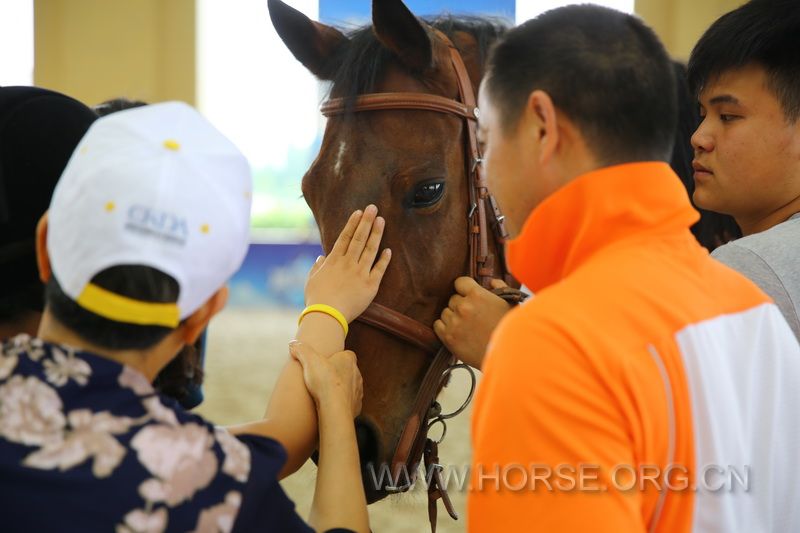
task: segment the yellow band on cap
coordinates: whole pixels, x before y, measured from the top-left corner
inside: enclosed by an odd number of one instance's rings
[[[305,308],[298,319],[298,325],[302,322],[303,318],[310,313],[317,312],[326,314],[337,320],[344,330],[345,337],[348,333],[349,329],[347,320],[341,312],[331,306],[323,304],[314,304]]]
[[[77,299],[77,303],[85,309],[110,320],[138,325],[153,325],[174,328],[179,325],[179,310],[176,303],[160,303],[144,302],[121,296],[93,284],[89,283]]]

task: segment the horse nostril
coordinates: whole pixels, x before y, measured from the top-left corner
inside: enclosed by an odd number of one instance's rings
[[[387,495],[381,488],[387,484],[388,480],[384,478],[388,472],[382,464],[382,449],[380,432],[376,424],[366,417],[358,417],[355,423],[356,435],[358,447],[363,485],[368,504],[379,500]]]
[[[356,421],[356,435],[360,460],[362,467],[370,463],[375,464],[379,461],[380,446],[376,428],[372,423],[359,417]]]
[[[362,475],[371,468],[375,468],[381,460],[381,450],[380,439],[378,436],[378,429],[372,421],[359,416],[356,420],[356,440],[358,443],[358,455],[361,466]]]

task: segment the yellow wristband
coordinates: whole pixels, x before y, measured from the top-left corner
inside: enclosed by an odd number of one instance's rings
[[[345,337],[347,335],[349,330],[348,323],[343,314],[332,306],[321,304],[314,304],[305,308],[300,315],[298,321],[298,325],[300,324],[305,316],[311,313],[318,312],[326,314],[337,320],[344,330]]]

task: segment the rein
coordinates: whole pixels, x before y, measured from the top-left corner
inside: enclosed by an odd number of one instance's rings
[[[446,435],[446,421],[460,413],[470,404],[475,388],[476,379],[472,368],[458,361],[441,343],[431,327],[385,306],[373,302],[357,320],[387,333],[433,356],[416,397],[412,412],[404,427],[395,449],[390,468],[392,479],[390,484],[375,489],[390,493],[405,492],[415,483],[419,462],[423,457],[428,481],[428,507],[432,533],[436,528],[437,502],[440,498],[452,519],[458,518],[441,477],[443,467],[439,464],[438,447]],[[466,123],[464,144],[469,196],[467,215],[469,222],[469,248],[470,252],[469,275],[488,290],[493,277],[501,277],[511,285],[514,279],[504,270],[503,245],[508,235],[504,226],[504,218],[489,191],[482,169],[482,161],[477,139],[477,120],[480,115],[471,81],[460,53],[446,36],[438,30],[433,30],[448,46],[451,60],[458,82],[459,100],[422,93],[371,93],[357,96],[351,105],[345,98],[330,99],[321,106],[322,115],[329,117],[355,112],[365,112],[389,110],[421,110],[454,115]],[[449,379],[451,372],[464,368],[470,375],[472,383],[469,395],[460,408],[444,415],[436,398]],[[518,289],[506,288],[492,291],[511,303],[518,303],[525,297]],[[442,425],[442,434],[438,440],[428,439],[428,432],[436,424]],[[497,261],[489,246],[490,224],[498,256]]]

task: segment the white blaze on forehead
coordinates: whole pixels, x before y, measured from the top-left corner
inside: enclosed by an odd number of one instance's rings
[[[336,175],[341,177],[341,168],[344,155],[346,151],[346,142],[341,140],[338,150],[336,160],[334,166],[334,171]]]

